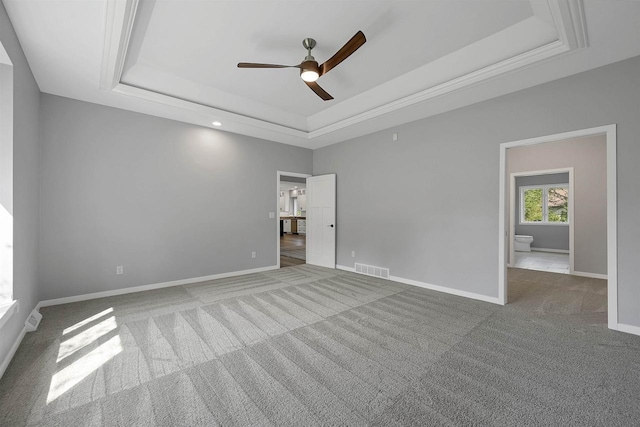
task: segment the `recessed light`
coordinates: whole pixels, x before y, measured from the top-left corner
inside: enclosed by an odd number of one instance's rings
[[[222,126],[222,123],[219,121],[214,121],[213,120],[212,125],[218,127]]]

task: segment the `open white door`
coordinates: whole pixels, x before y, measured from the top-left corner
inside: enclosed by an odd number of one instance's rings
[[[336,174],[307,177],[307,224],[306,263],[329,268],[335,268],[336,250],[335,239],[336,226],[335,222],[336,214]]]

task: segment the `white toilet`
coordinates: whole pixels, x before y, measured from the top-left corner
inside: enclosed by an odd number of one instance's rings
[[[525,235],[515,235],[515,243],[514,247],[515,251],[528,252],[532,251],[530,246],[533,241],[533,236]]]

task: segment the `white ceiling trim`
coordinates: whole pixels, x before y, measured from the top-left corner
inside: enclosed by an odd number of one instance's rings
[[[240,125],[244,125],[272,132],[280,133],[284,135],[308,139],[308,132],[281,125],[231,112],[217,109],[201,104],[152,91],[125,84],[117,83],[111,90],[114,92],[129,96],[135,96],[150,101],[194,112],[202,115],[206,122],[204,125],[210,125],[212,120],[219,120],[223,122],[231,122]],[[224,128],[228,128],[226,123]]]
[[[367,120],[381,116],[412,105],[417,104],[494,77],[569,51],[568,46],[558,40],[549,44],[465,75],[400,99],[351,117],[313,131],[309,132],[309,139],[313,139]]]
[[[138,6],[138,0],[107,0],[107,16],[101,84],[101,89],[196,113],[201,116],[202,126],[208,126],[211,120],[220,120],[225,122],[225,129],[230,131],[296,145],[306,146],[305,142],[380,116],[384,115],[481,82],[568,52],[587,47],[588,41],[582,0],[547,0],[549,8],[559,40],[520,54],[402,98],[320,127],[311,131],[306,131],[213,107],[149,90],[125,84],[121,82],[125,60]]]
[[[572,50],[577,49],[588,47],[588,41],[587,30],[585,20],[584,8],[582,0],[568,0],[564,1],[556,0],[550,0],[549,5],[554,22],[560,36],[560,40]]]
[[[105,37],[103,60],[103,65],[100,89],[109,91],[114,89],[119,84],[122,75],[127,51],[138,6],[138,0],[107,0],[106,16]]]

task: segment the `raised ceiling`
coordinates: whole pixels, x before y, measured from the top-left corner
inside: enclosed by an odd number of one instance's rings
[[[316,148],[494,97],[640,54],[640,3],[628,1],[565,0],[299,1],[140,1],[134,0],[40,1],[3,0],[41,91],[210,127],[213,120],[222,121],[224,130],[310,148]],[[306,37],[313,37],[319,43],[312,53],[322,63],[343,45],[358,29],[364,31],[368,42],[344,62],[317,82],[336,98],[325,103],[303,84],[296,69],[236,69],[238,61],[299,64],[306,53],[301,42]]]

